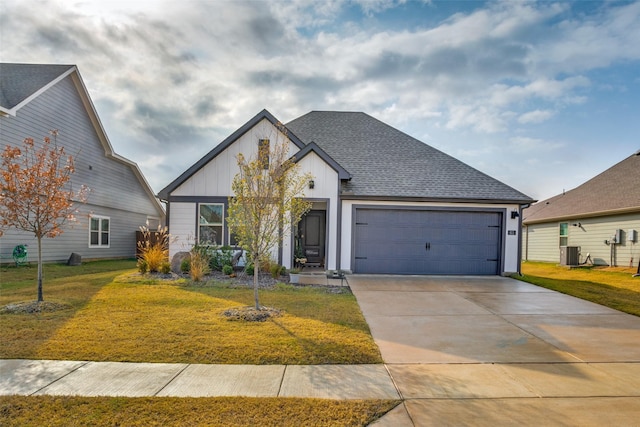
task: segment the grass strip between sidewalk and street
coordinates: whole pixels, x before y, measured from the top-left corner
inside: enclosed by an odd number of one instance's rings
[[[38,426],[62,427],[85,426],[194,426],[198,425],[219,426],[365,426],[379,418],[397,405],[399,401],[381,400],[331,400],[288,398],[225,398],[173,398],[165,397],[133,398],[111,397],[0,396],[0,424],[7,427]]]

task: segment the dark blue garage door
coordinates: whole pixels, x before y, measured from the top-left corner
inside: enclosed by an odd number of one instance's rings
[[[502,214],[498,212],[402,210],[359,208],[355,211],[354,273],[392,274],[476,275],[494,275],[500,273],[500,246],[502,231]]]

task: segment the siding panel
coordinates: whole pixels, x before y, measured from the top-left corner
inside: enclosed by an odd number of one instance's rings
[[[152,201],[130,166],[118,160],[107,157],[102,144],[87,112],[72,77],[68,76],[19,110],[16,116],[0,116],[0,150],[7,145],[20,145],[25,137],[32,137],[38,144],[51,129],[59,129],[57,143],[65,147],[66,153],[75,156],[76,173],[72,177],[72,185],[77,188],[84,184],[91,189],[87,204],[80,207],[79,223],[67,228],[64,234],[54,239],[44,239],[43,256],[45,261],[65,261],[71,252],[77,252],[87,259],[97,258],[130,257],[135,256],[135,231],[146,222],[147,217],[159,217],[157,205]],[[90,249],[88,245],[88,217],[90,213],[111,217],[112,231],[110,248]],[[12,262],[11,253],[16,244],[29,244],[29,261],[36,261],[37,244],[33,237],[17,230],[8,230],[0,240],[0,262]]]

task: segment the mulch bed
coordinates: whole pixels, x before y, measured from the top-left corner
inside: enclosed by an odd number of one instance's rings
[[[27,301],[25,302],[21,302],[9,304],[0,308],[0,314],[34,314],[48,312],[54,312],[68,309],[73,307],[71,305],[62,303],[47,301],[37,302],[39,301]]]

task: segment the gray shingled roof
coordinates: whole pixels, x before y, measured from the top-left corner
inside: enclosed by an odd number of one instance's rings
[[[0,107],[10,110],[68,70],[74,65],[30,64],[0,63]]]
[[[305,143],[314,142],[352,175],[352,180],[343,183],[343,196],[394,198],[414,198],[430,200],[449,199],[447,200],[529,203],[533,201],[530,197],[446,154],[362,112],[313,111],[286,124],[287,128]]]
[[[523,223],[536,223],[568,218],[575,218],[604,215],[627,212],[640,212],[640,151],[639,151],[574,189],[567,192],[539,202],[523,211]]]

